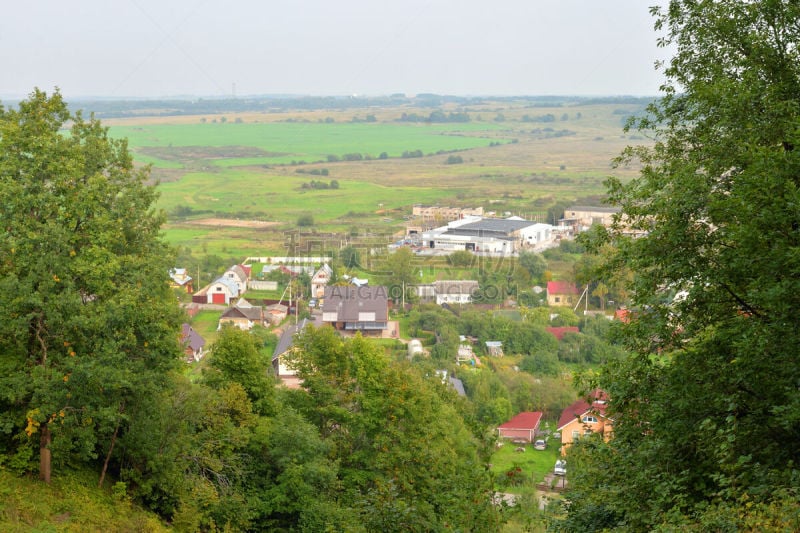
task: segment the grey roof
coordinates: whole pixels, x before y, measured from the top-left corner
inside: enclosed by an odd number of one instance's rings
[[[324,296],[323,313],[336,312],[338,316],[337,321],[342,322],[359,322],[359,313],[370,312],[375,312],[375,321],[384,322],[388,320],[388,289],[383,286],[362,286],[358,287],[348,286],[326,286]]]
[[[456,391],[461,397],[466,395],[463,383],[460,379],[453,377],[449,377],[449,381]]]
[[[577,211],[594,212],[613,213],[617,213],[621,211],[621,207],[605,206],[571,206],[567,208],[566,207],[565,211]]]
[[[502,219],[496,219],[489,218],[465,224],[453,229],[472,231],[478,231],[509,234],[513,232],[536,224],[536,222],[524,220]]]
[[[237,295],[239,291],[239,288],[235,281],[232,280],[223,276],[215,280],[214,283],[220,283],[226,286],[229,290],[230,294]]]
[[[239,265],[234,265],[227,270],[226,273],[230,272],[236,275],[242,283],[246,283],[247,279],[247,275],[244,269]]]
[[[220,318],[246,318],[250,320],[260,321],[263,320],[262,307],[238,307],[234,306],[229,308],[222,314]]]
[[[182,326],[182,333],[181,337],[183,343],[194,351],[201,349],[206,343],[202,336],[195,331],[189,324],[185,323]]]
[[[291,348],[294,343],[294,335],[303,330],[311,322],[307,319],[304,319],[296,325],[292,325],[286,328],[280,337],[273,353],[272,360],[274,360]]]

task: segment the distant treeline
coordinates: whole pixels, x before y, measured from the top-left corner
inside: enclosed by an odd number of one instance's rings
[[[421,122],[436,123],[462,123],[469,122],[471,119],[468,113],[460,112],[455,112],[445,113],[438,110],[432,112],[428,115],[422,115],[415,113],[402,113],[401,117],[397,120],[401,122],[413,122],[417,123]]]
[[[145,116],[165,116],[255,112],[275,113],[293,110],[340,110],[370,107],[377,108],[405,105],[421,108],[434,108],[449,104],[464,106],[477,106],[492,102],[520,104],[532,108],[603,104],[635,104],[643,106],[652,102],[654,97],[615,96],[607,97],[527,96],[501,97],[470,97],[430,94],[421,94],[411,97],[400,94],[368,97],[358,96],[308,96],[286,95],[228,97],[149,99],[113,99],[97,98],[72,100],[70,107],[72,111],[94,112],[99,118]],[[470,117],[464,112],[450,113],[436,112],[429,115],[408,113],[409,121],[416,115],[420,122],[468,122]],[[15,107],[19,100],[2,101],[6,107]]]

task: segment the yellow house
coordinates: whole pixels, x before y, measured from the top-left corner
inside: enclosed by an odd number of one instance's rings
[[[562,444],[561,451],[562,455],[566,455],[568,448],[582,437],[596,433],[601,433],[607,441],[613,432],[613,420],[606,415],[606,408],[608,397],[604,390],[596,389],[590,393],[588,398],[579,400],[564,409],[558,423],[557,431],[560,431]]]

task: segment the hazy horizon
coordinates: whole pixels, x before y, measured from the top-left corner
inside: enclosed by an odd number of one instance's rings
[[[289,95],[306,96],[384,95],[429,93],[464,96],[655,96],[664,77],[653,65],[668,54],[656,46],[657,38],[647,4],[637,0],[611,0],[598,4],[567,0],[559,3],[504,0],[488,5],[474,0],[409,0],[402,4],[379,5],[363,0],[345,0],[337,4],[313,0],[284,6],[244,0],[222,9],[210,2],[130,0],[112,4],[95,0],[83,0],[74,4],[43,0],[37,3],[8,5],[0,22],[0,57],[7,73],[0,81],[0,98],[24,98],[35,86],[49,92],[58,86],[66,98],[170,98]]]

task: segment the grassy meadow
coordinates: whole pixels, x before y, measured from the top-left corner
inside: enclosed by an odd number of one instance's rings
[[[279,254],[287,252],[287,232],[295,230],[300,216],[312,215],[313,225],[303,231],[346,235],[369,234],[401,236],[413,203],[483,207],[502,216],[505,212],[543,221],[548,207],[558,201],[592,203],[606,191],[603,182],[610,175],[628,178],[638,169],[612,168],[611,161],[626,146],[647,141],[622,132],[625,117],[641,110],[635,104],[606,104],[540,107],[500,102],[443,111],[468,111],[472,121],[464,123],[408,123],[395,121],[403,112],[430,113],[429,109],[391,108],[374,110],[264,113],[259,112],[210,116],[147,117],[109,120],[111,136],[127,138],[137,164],[151,164],[153,178],[159,182],[159,207],[170,215],[164,232],[166,241],[204,253],[235,256]],[[310,181],[338,181],[339,189],[308,189]],[[376,115],[376,122],[351,122],[352,116]],[[403,152],[420,150],[424,157],[401,157]],[[558,118],[547,122],[530,121],[548,114]],[[361,154],[363,160],[344,160],[346,154]],[[450,155],[459,155],[461,163],[447,163]],[[269,225],[248,225],[241,221],[261,221]],[[328,162],[329,154],[340,159]],[[389,158],[378,159],[384,151]]]

